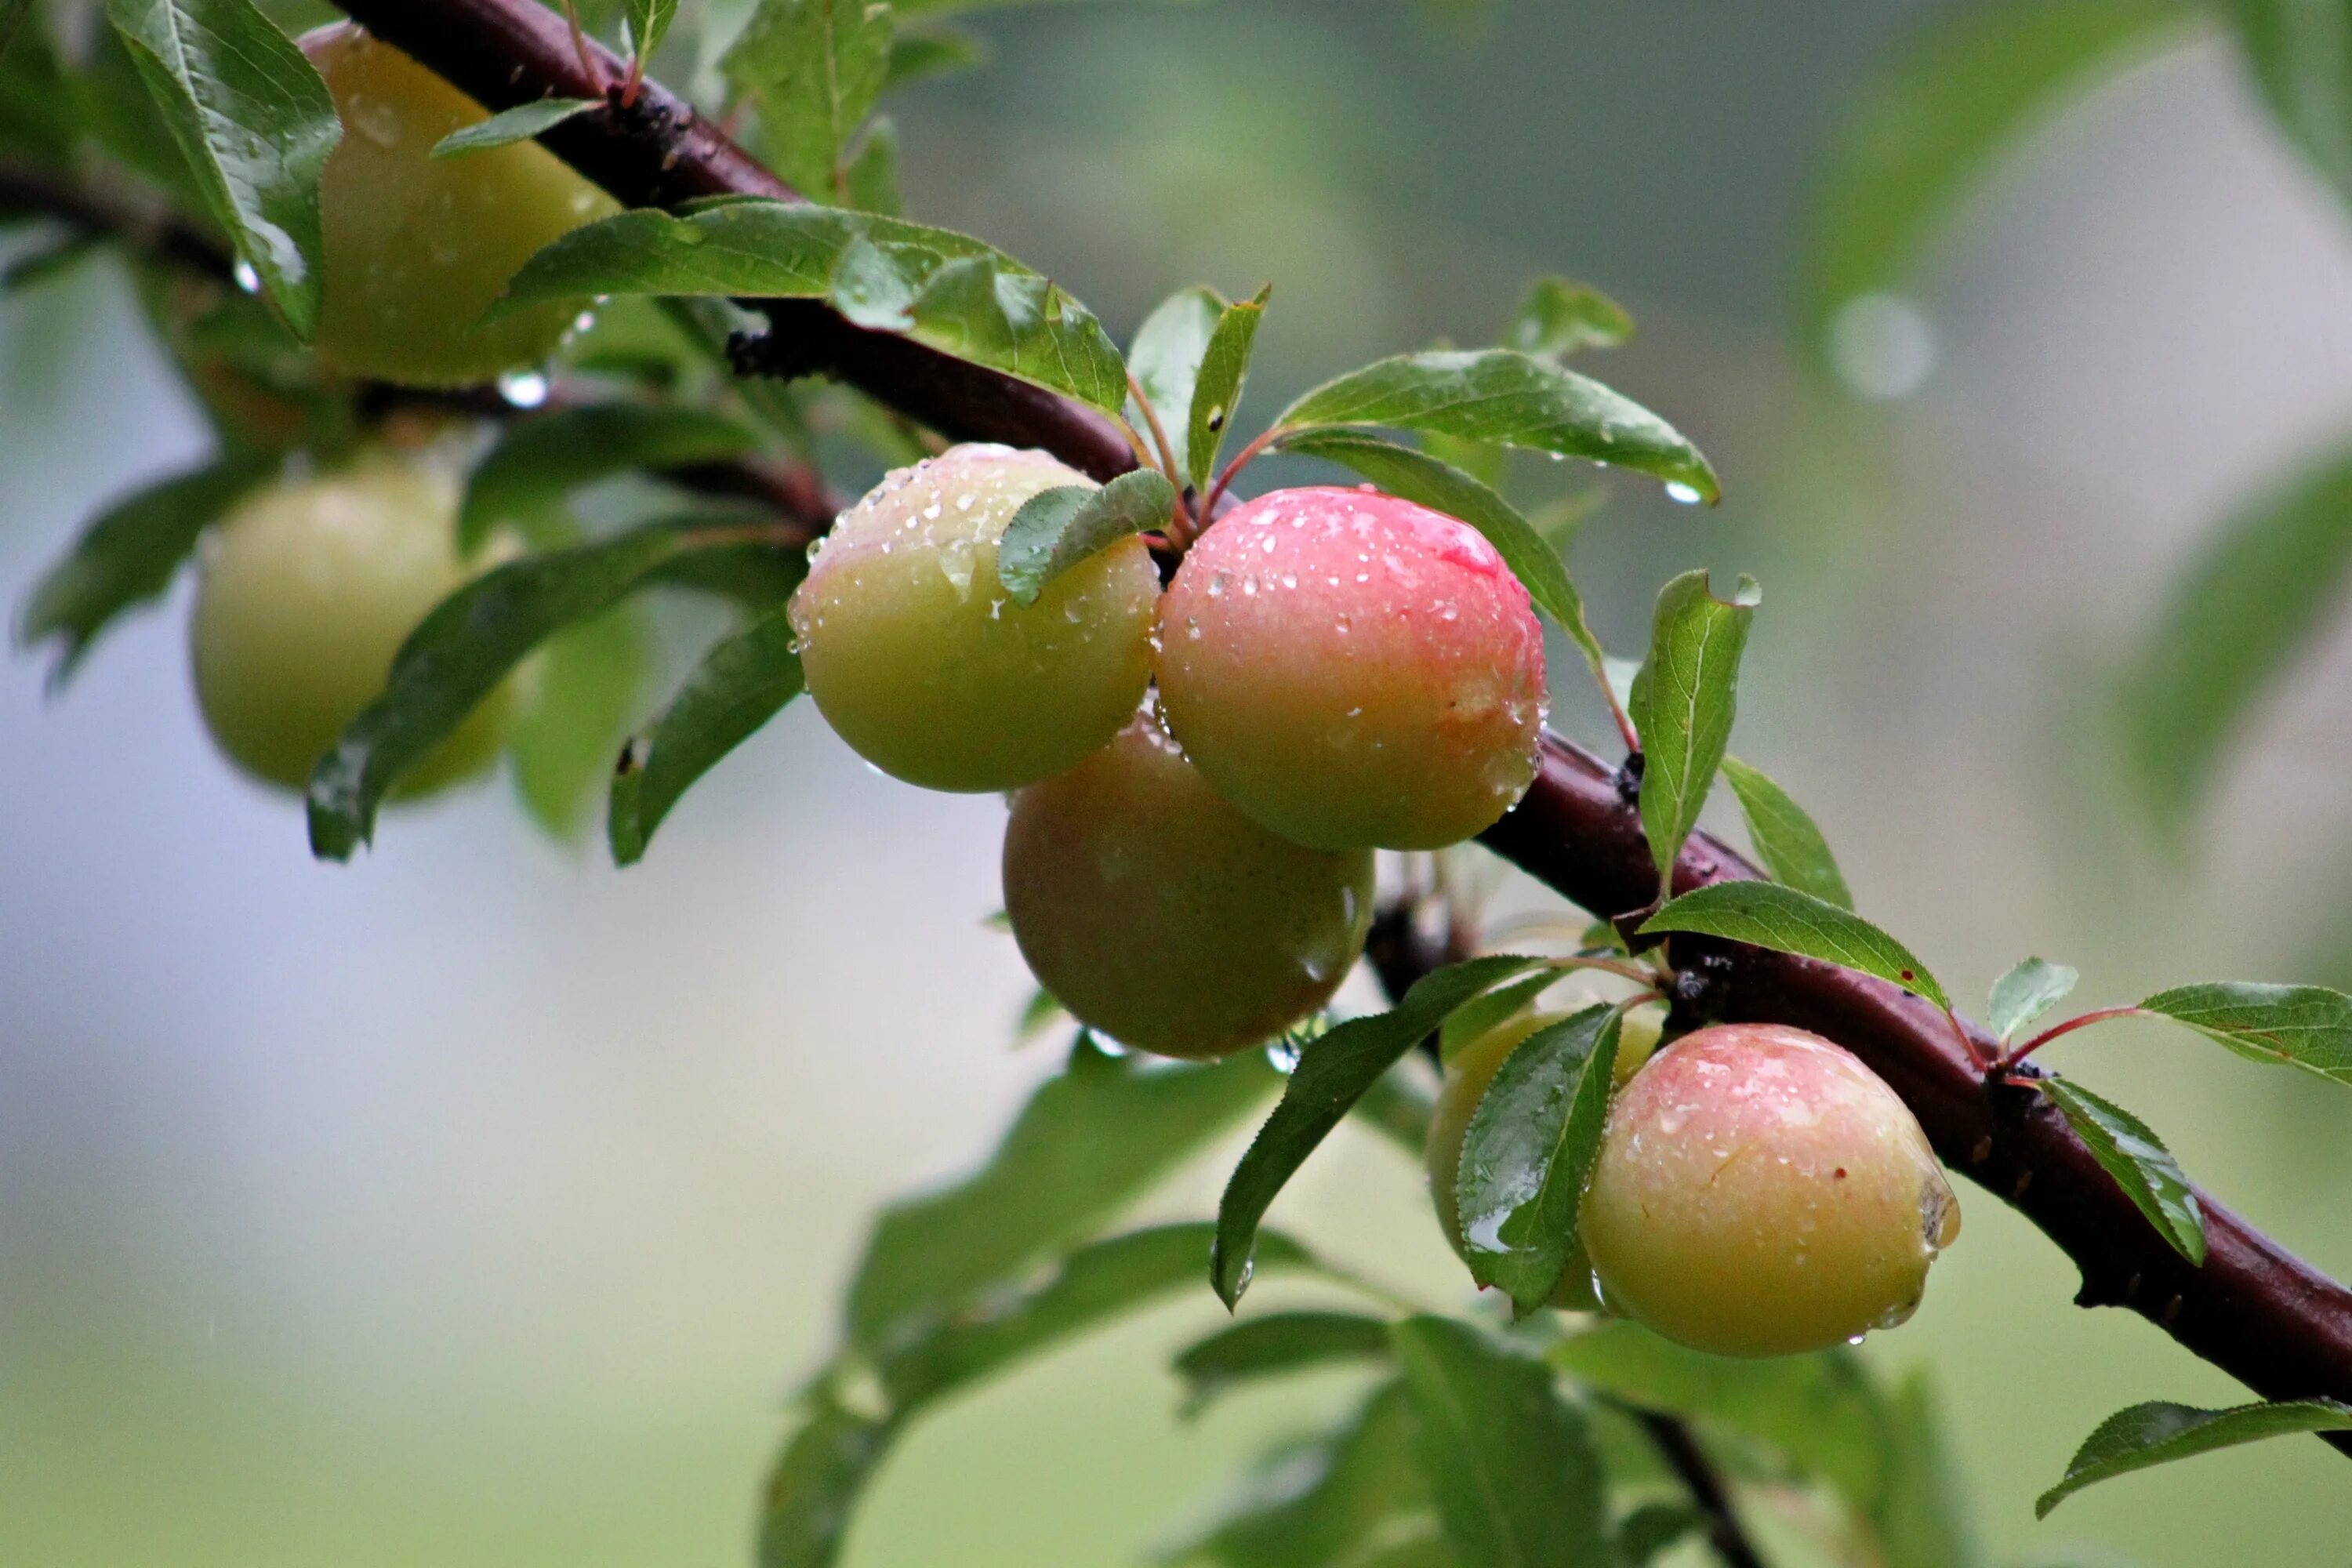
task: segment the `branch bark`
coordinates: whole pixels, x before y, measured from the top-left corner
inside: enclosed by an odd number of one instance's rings
[[[2158,1237],[2050,1105],[2032,1090],[1989,1083],[1964,1058],[1940,1014],[1891,985],[1828,965],[1732,944],[1677,936],[1673,953],[1691,984],[1683,1003],[1707,1017],[1792,1024],[1839,1040],[1889,1082],[1914,1110],[1944,1161],[2021,1211],[2078,1264],[2081,1304],[2126,1306],[2267,1398],[2326,1396],[2352,1403],[2352,1295],[2207,1196],[2208,1262],[2193,1268]],[[346,12],[497,110],[545,96],[604,97],[607,110],[566,121],[541,140],[625,204],[666,205],[721,193],[793,198],[793,193],[684,103],[649,81],[633,108],[619,104],[623,64],[602,49],[593,55],[601,80],[583,69],[558,16],[531,0],[341,0]],[[1104,416],[1018,382],[846,322],[814,302],[762,304],[797,363],[819,366],[946,435],[1042,447],[1101,479],[1134,466],[1126,440]],[[1540,776],[1518,807],[1483,837],[1486,844],[1589,911],[1609,915],[1645,904],[1655,877],[1635,809],[1618,787],[1618,771],[1569,742],[1547,734]],[[1761,873],[1721,842],[1699,835],[1686,847],[1676,872],[1676,889]]]

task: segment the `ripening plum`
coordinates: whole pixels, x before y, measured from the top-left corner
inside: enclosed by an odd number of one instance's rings
[[[1803,1030],[1768,1025],[1727,1025],[1699,1030],[1662,1049],[1615,1100],[1580,1223],[1607,1306],[1690,1348],[1733,1356],[1766,1356],[1821,1349],[1907,1320],[1921,1300],[1931,1263],[1959,1230],[1958,1205],[1917,1122],[1895,1093],[1843,1048]]]
[[[240,502],[202,541],[191,627],[192,663],[200,709],[216,744],[243,772],[294,791],[304,788],[318,760],[383,689],[396,650],[425,614],[470,575],[455,547],[457,489],[453,479],[429,468],[376,452],[338,473],[266,488]],[[514,702],[511,681],[487,698],[446,740],[400,780],[397,793],[413,797],[487,770],[510,729]]]
[[[485,325],[480,320],[531,254],[581,224],[618,209],[613,200],[534,142],[436,159],[431,151],[448,133],[488,118],[482,106],[401,51],[347,23],[307,33],[300,43],[332,95],[345,132],[325,165],[319,189],[324,243],[321,309],[315,345],[330,364],[352,374],[431,388],[477,383],[546,358],[576,316],[579,303],[557,301],[528,308]]]
[[[1270,834],[1221,799],[1146,710],[1112,742],[1067,772],[1014,795],[1003,853],[1003,894],[1014,937],[1037,980],[1079,1020],[1126,1045],[1173,1058],[1213,1058],[1265,1043],[1330,999],[1360,952],[1373,909],[1373,865],[1370,851],[1313,851]]]
[[[1543,636],[1525,590],[1490,543],[1468,525],[1419,505],[1370,490],[1324,487],[1272,491],[1216,521],[1193,543],[1163,603],[1159,680],[1168,725],[1211,782],[1246,814],[1287,837],[1315,847],[1432,848],[1461,841],[1494,823],[1531,784],[1545,700]]]
[[[997,542],[1022,504],[1045,489],[1093,483],[1044,452],[972,443],[891,474],[837,521],[789,606],[811,695],[836,732],[865,759],[894,776],[927,787],[964,792],[1015,788],[1065,772],[1107,743],[1129,722],[1150,681],[1158,574],[1140,537],[1129,536],[1055,576],[1030,605],[1014,604],[996,575]]]

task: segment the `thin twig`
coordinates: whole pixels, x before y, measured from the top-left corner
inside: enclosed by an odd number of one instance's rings
[[[1684,1484],[1705,1521],[1708,1540],[1727,1568],[1765,1568],[1765,1562],[1740,1523],[1725,1481],[1686,1422],[1675,1415],[1643,1409],[1637,1413],[1641,1425]]]

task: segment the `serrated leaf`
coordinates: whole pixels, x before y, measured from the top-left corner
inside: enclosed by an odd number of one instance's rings
[[[1052,487],[1029,498],[1007,523],[998,545],[997,572],[1001,583],[1015,604],[1033,605],[1045,585],[1060,574],[1120,540],[1169,523],[1178,493],[1169,480],[1155,469],[1137,468],[1117,477],[1106,484]]]
[[[636,606],[625,605],[549,638],[537,654],[531,700],[517,721],[509,746],[518,791],[536,822],[559,841],[573,841],[587,822],[598,784],[609,774],[611,759],[639,704],[651,659],[651,633]]]
[[[933,25],[919,31],[898,30],[892,38],[882,88],[885,93],[919,81],[979,66],[990,57],[985,41],[949,26]],[[902,5],[895,8],[903,13],[908,8]]]
[[[1038,273],[971,237],[877,215],[764,199],[729,199],[678,216],[640,208],[575,229],[540,251],[520,269],[493,313],[543,300],[606,294],[686,297],[810,298],[824,300],[856,325],[898,334],[1116,414],[1127,397],[1125,365],[1095,316]]]
[[[127,610],[163,595],[204,531],[268,472],[264,465],[247,458],[224,457],[149,486],[110,504],[87,525],[68,554],[46,572],[23,605],[16,637],[22,648],[54,640],[58,651],[50,679],[53,688],[68,679],[100,636]]]
[[[1181,289],[1153,309],[1138,329],[1128,354],[1128,366],[1170,437],[1176,480],[1182,486],[1192,483],[1189,463],[1188,424],[1202,363],[1216,327],[1231,303],[1213,289],[1196,286]],[[1126,416],[1139,431],[1148,426],[1142,411],[1130,397]]]
[[[108,0],[108,12],[211,206],[296,336],[308,342],[318,321],[322,251],[318,180],[342,132],[330,91],[300,49],[249,0]]]
[[[2176,987],[2147,997],[2139,1006],[2192,1027],[2249,1059],[2296,1067],[2339,1083],[2352,1083],[2352,996],[2325,987],[2244,983],[2215,983]]]
[[[2273,113],[2310,163],[2336,189],[2340,198],[2352,202],[2352,37],[2341,0],[2225,0],[2218,8],[2234,26],[2241,48]]]
[[[762,1568],[824,1568],[836,1561],[856,1498],[887,1451],[895,1429],[889,1421],[852,1413],[828,1393],[816,1395],[802,1425],[786,1443],[767,1480],[758,1533],[758,1560]]]
[[[2338,452],[2242,505],[2209,537],[2169,591],[2124,676],[2120,700],[2126,746],[2159,827],[2180,829],[2210,791],[2236,739],[2261,700],[2313,646],[2352,589],[2352,453]]]
[[[1804,342],[1816,353],[1826,349],[1837,313],[1854,300],[1902,287],[1942,227],[2014,146],[2072,99],[2163,45],[2165,29],[2195,13],[2183,0],[2003,0],[1935,13],[1900,47],[1844,117],[1819,181],[1801,287]]]
[[[1633,686],[1629,712],[1642,742],[1644,763],[1640,790],[1640,814],[1659,878],[1660,899],[1670,898],[1675,858],[1704,808],[1733,726],[1740,660],[1759,594],[1752,580],[1743,575],[1732,601],[1715,599],[1704,569],[1675,577],[1662,590],[1656,605],[1649,656]]]
[[[1256,333],[1271,292],[1270,284],[1252,299],[1227,305],[1219,316],[1200,362],[1185,421],[1185,467],[1196,488],[1205,488],[1216,479],[1217,461],[1224,435],[1240,403]]]
[[[1366,426],[1423,430],[1603,461],[1686,487],[1702,500],[1717,500],[1720,486],[1706,459],[1687,439],[1652,412],[1602,384],[1517,350],[1434,351],[1392,357],[1349,373],[1307,393],[1277,416],[1276,426]]]
[[[1503,338],[1505,347],[1554,361],[1587,349],[1617,347],[1630,338],[1633,331],[1633,319],[1620,305],[1594,289],[1555,275],[1538,279]]]
[[[605,403],[552,411],[512,421],[469,476],[457,519],[459,548],[469,554],[479,548],[501,523],[529,526],[571,491],[624,472],[709,461],[742,455],[758,446],[753,434],[733,419],[687,405]]]
[[[2167,1241],[2193,1265],[2201,1265],[2207,1253],[2202,1217],[2197,1196],[2174,1158],[2153,1131],[2128,1111],[2070,1079],[2049,1078],[2039,1081],[2042,1091],[2060,1110],[2102,1168],[2105,1170]]]
[[[2326,1399],[2246,1405],[2215,1411],[2164,1402],[2149,1402],[2131,1406],[2109,1417],[2086,1439],[2071,1460],[2062,1482],[2039,1497],[2035,1506],[2036,1518],[2044,1518],[2067,1497],[2087,1486],[2129,1472],[2238,1445],[2281,1436],[2352,1430],[2352,1407]]]
[[[1187,1383],[1185,1411],[1190,1415],[1237,1384],[1258,1378],[1342,1363],[1386,1359],[1390,1348],[1385,1321],[1360,1313],[1328,1310],[1295,1310],[1246,1319],[1194,1342],[1176,1356],[1172,1369]]]
[[[1889,1427],[1886,1449],[1887,1482],[1876,1521],[1886,1568],[1985,1568],[1989,1561],[1975,1527],[1975,1512],[1963,1490],[1928,1370],[1917,1367],[1908,1374],[1884,1405]]]
[[[768,161],[788,184],[813,198],[838,201],[846,194],[840,169],[848,142],[882,90],[890,59],[891,8],[864,0],[764,0],[719,64],[723,74],[759,105]]]
[[[1349,1020],[1305,1046],[1274,1110],[1237,1165],[1222,1196],[1211,1270],[1213,1286],[1230,1309],[1249,1284],[1253,1242],[1266,1208],[1288,1180],[1362,1095],[1414,1044],[1435,1029],[1455,1007],[1541,962],[1520,956],[1495,955],[1452,964],[1423,976],[1391,1011]]]
[[[551,98],[536,100],[500,112],[484,121],[459,129],[442,138],[432,150],[431,156],[439,159],[523,142],[586,111],[602,107],[600,100]]]
[[[845,205],[860,211],[895,216],[901,215],[904,205],[899,175],[899,138],[895,122],[888,115],[876,118],[863,135],[845,171]]]
[[[1601,1461],[1582,1415],[1561,1397],[1545,1364],[1503,1345],[1468,1323],[1423,1315],[1394,1324],[1390,1332],[1411,1401],[1415,1451],[1434,1497],[1446,1535],[1465,1561],[1490,1568],[1589,1568],[1610,1560]]]
[[[1679,931],[1716,936],[1825,962],[1887,980],[1948,1011],[1950,1003],[1939,983],[1906,948],[1866,920],[1796,889],[1767,881],[1734,880],[1704,886],[1672,900],[1642,925],[1643,934]]]
[[[1557,551],[1498,493],[1466,472],[1434,457],[1364,432],[1343,428],[1310,429],[1282,439],[1283,450],[1323,458],[1351,468],[1387,491],[1452,516],[1474,527],[1496,548],[1537,605],[1568,633],[1597,672],[1606,656],[1587,621],[1581,598]]]
[[[2035,956],[2021,961],[1993,984],[1989,997],[1987,1028],[2004,1043],[2073,992],[2080,977],[2076,970],[2069,966],[2053,963]]]
[[[1500,1287],[1508,1296],[1521,1317],[1548,1302],[1577,1246],[1580,1202],[1598,1154],[1609,1103],[1622,1016],[1619,1007],[1602,1003],[1537,1030],[1510,1052],[1496,1074],[1466,1129],[1454,1187],[1465,1260],[1481,1287]]]
[[[1209,1065],[1145,1065],[1135,1058],[1112,1058],[1082,1043],[1066,1072],[1039,1087],[983,1168],[948,1188],[892,1205],[877,1223],[846,1297],[846,1339],[873,1354],[1107,1221],[1270,1096],[1279,1079],[1259,1052]]]
[[[635,57],[639,61],[649,63],[660,47],[674,19],[677,7],[677,0],[624,0],[625,14]]]
[[[1823,834],[1807,813],[1772,778],[1734,756],[1725,754],[1720,767],[1741,807],[1751,842],[1773,879],[1847,910],[1853,908],[1853,897]]]

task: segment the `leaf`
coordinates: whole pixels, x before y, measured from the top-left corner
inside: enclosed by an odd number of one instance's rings
[[[1516,1314],[1525,1316],[1549,1300],[1577,1244],[1579,1209],[1598,1153],[1608,1107],[1622,1014],[1615,1005],[1602,1003],[1538,1029],[1511,1051],[1476,1107],[1465,1131],[1456,1181],[1456,1211],[1461,1216],[1465,1258],[1480,1287],[1500,1287],[1510,1297]]]
[[[630,866],[641,859],[651,837],[685,791],[803,691],[804,681],[787,611],[778,607],[713,647],[661,714],[623,751],[621,763],[614,770],[608,805],[607,839],[616,866]]]
[[[1601,384],[1514,349],[1434,351],[1387,358],[1327,383],[1296,400],[1275,422],[1277,428],[1316,426],[1374,426],[1424,430],[1603,461],[1687,487],[1699,499],[1717,500],[1720,489],[1712,469],[1695,447],[1657,416]]]
[[[1319,428],[1283,438],[1284,450],[1324,458],[1353,469],[1385,490],[1467,522],[1495,547],[1538,607],[1565,630],[1598,672],[1605,655],[1586,619],[1582,600],[1557,551],[1498,493],[1469,474],[1435,458],[1376,436],[1345,428]]]
[[[342,130],[330,91],[300,49],[248,0],[108,0],[108,13],[199,183],[209,205],[294,333],[307,343],[317,327],[322,248],[318,181]]]
[[[788,184],[814,197],[837,199],[845,195],[840,166],[850,140],[880,93],[887,72],[892,28],[890,7],[865,0],[764,0],[719,64],[724,76],[758,102],[768,161]]]
[[[904,204],[899,174],[899,139],[895,121],[888,116],[877,117],[867,129],[845,171],[845,205],[860,211],[895,216],[903,212]]]
[[[2347,200],[2352,200],[2352,45],[2341,0],[2225,0],[2218,8],[2234,25],[2241,48],[2273,115],[2316,170]]]
[[[1618,1559],[1631,1568],[1643,1568],[1687,1537],[1704,1534],[1707,1522],[1693,1505],[1682,1502],[1664,1501],[1642,1504],[1624,1518],[1617,1531]]]
[[[1644,762],[1640,788],[1640,815],[1659,877],[1660,899],[1671,898],[1674,870],[1681,847],[1699,818],[1725,751],[1735,717],[1738,674],[1759,591],[1751,579],[1743,576],[1732,601],[1719,601],[1711,595],[1707,574],[1702,569],[1675,577],[1657,599],[1650,654],[1633,685],[1630,715],[1641,739]]]
[[[2160,33],[2195,13],[2183,0],[2000,0],[1940,13],[1918,28],[1844,117],[1818,184],[1801,289],[1804,341],[1815,353],[1826,348],[1837,312],[1858,298],[1901,289],[1942,226],[2012,148],[2096,80],[2124,68],[2166,42]]]
[[[2069,1079],[2049,1077],[2039,1081],[2042,1091],[2061,1111],[2100,1164],[2171,1246],[2192,1264],[2201,1266],[2207,1252],[2200,1202],[2186,1176],[2157,1134],[2131,1113]]]
[[[883,84],[885,93],[923,80],[976,67],[989,58],[989,48],[982,39],[943,25],[913,31],[900,28],[892,38]]]
[[[1323,1310],[1299,1310],[1273,1313],[1243,1321],[1194,1342],[1176,1357],[1172,1367],[1187,1384],[1185,1412],[1191,1415],[1238,1384],[1258,1377],[1365,1360],[1384,1360],[1390,1352],[1386,1322],[1361,1313]]]
[[[2160,992],[2139,1004],[2144,1010],[2169,1017],[2205,1035],[2248,1059],[2296,1067],[2339,1083],[2352,1083],[2352,996],[2325,987],[2232,982],[2189,985]]]
[[[625,0],[625,18],[636,61],[648,64],[659,48],[674,19],[678,0]]]
[[[1433,971],[1412,984],[1396,1008],[1348,1021],[1305,1046],[1276,1107],[1239,1162],[1222,1196],[1211,1268],[1212,1284],[1229,1309],[1236,1303],[1250,1279],[1253,1240],[1267,1207],[1288,1180],[1362,1095],[1412,1046],[1437,1027],[1456,1006],[1541,962],[1526,957],[1500,955],[1472,959]]]
[[[894,1434],[891,1423],[851,1413],[828,1393],[819,1394],[804,1422],[787,1443],[767,1483],[758,1533],[758,1560],[762,1568],[824,1568],[836,1561],[856,1497],[883,1458]]]
[[[33,0],[0,0],[0,59],[4,59],[16,41],[32,10]]]
[[[1207,487],[1217,478],[1217,462],[1223,438],[1240,403],[1256,333],[1271,292],[1270,284],[1251,300],[1226,305],[1216,322],[1200,363],[1186,417],[1185,468],[1196,488]]]
[[[610,773],[610,761],[637,708],[652,653],[650,629],[634,606],[624,605],[549,638],[537,655],[531,701],[517,723],[509,743],[518,790],[532,816],[549,834],[564,842],[575,839],[585,822],[598,785]]]
[[[1278,1079],[1259,1052],[1209,1065],[1146,1066],[1134,1057],[1112,1058],[1082,1043],[1066,1072],[1040,1086],[981,1171],[938,1192],[896,1203],[877,1220],[846,1298],[846,1338],[872,1354],[1097,1226],[1220,1135],[1270,1094]]]
[[[1544,1363],[1506,1348],[1466,1322],[1423,1315],[1394,1324],[1390,1331],[1414,1415],[1414,1445],[1449,1538],[1465,1561],[1487,1568],[1588,1568],[1610,1560],[1601,1463],[1582,1415],[1560,1397]]]
[[[653,469],[740,456],[758,445],[751,432],[730,418],[689,406],[615,402],[556,410],[512,421],[469,476],[457,522],[460,551],[470,555],[502,524],[527,524],[573,489],[634,469]]]
[[[2036,1518],[2045,1518],[2063,1500],[2085,1487],[2129,1472],[2249,1442],[2286,1435],[2352,1430],[2352,1407],[2329,1400],[2252,1404],[2221,1410],[2206,1410],[2167,1402],[2147,1402],[2116,1413],[2093,1432],[2074,1456],[2061,1482],[2036,1500]]]
[[[640,208],[576,228],[537,253],[520,271],[492,315],[537,301],[602,294],[820,299],[857,326],[894,333],[1116,413],[1127,398],[1125,365],[1095,316],[1042,276],[971,237],[871,214],[762,199],[729,199],[678,216]]]
[[[1826,839],[1810,816],[1771,777],[1727,753],[1720,766],[1740,805],[1751,842],[1775,880],[1851,911],[1853,900]]]
[[[2206,795],[2254,707],[2315,645],[2352,587],[2352,452],[2339,451],[2240,508],[2212,533],[2175,583],[2124,675],[2120,697],[2124,740],[2158,826],[2177,831]]]
[[[602,542],[540,554],[498,566],[457,590],[432,611],[404,642],[394,658],[385,691],[356,718],[318,765],[308,790],[311,849],[321,858],[346,860],[357,846],[371,839],[377,806],[399,776],[455,729],[532,648],[556,631],[602,614],[654,573],[709,544],[714,532],[733,542],[725,531],[669,524],[645,528]]]
[[[1504,346],[1539,358],[1557,360],[1590,348],[1612,348],[1625,342],[1634,331],[1632,318],[1622,307],[1594,289],[1554,275],[1537,279],[1504,337]]]
[[[1053,487],[1030,497],[1007,523],[998,545],[998,577],[1015,604],[1033,605],[1046,584],[1074,566],[1129,535],[1167,525],[1178,496],[1173,485],[1154,468],[1135,468],[1104,484]]]
[[[1825,962],[1887,980],[1948,1011],[1950,1004],[1939,983],[1908,950],[1877,927],[1850,912],[1779,883],[1736,879],[1698,888],[1672,900],[1642,925],[1643,934],[1680,931],[1716,936]]]
[[[1905,1379],[1884,1406],[1890,1432],[1886,1447],[1887,1483],[1876,1521],[1886,1568],[1985,1568],[1987,1558],[1974,1529],[1974,1514],[1964,1493],[1945,1436],[1944,1424],[1928,1370],[1918,1367]]]
[[[1994,983],[1990,994],[1987,1026],[2003,1044],[2072,993],[2080,978],[2077,971],[2068,965],[2053,964],[2036,956],[2021,961]]]
[[[1630,1321],[1607,1322],[1560,1342],[1547,1352],[1551,1364],[1572,1377],[1641,1407],[1711,1421],[1776,1447],[1806,1474],[1821,1477],[1865,1516],[1874,1513],[1886,1492],[1889,1431],[1886,1413],[1860,1359],[1844,1347],[1810,1354],[1758,1360],[1716,1356],[1677,1346]]]
[[[435,158],[446,158],[528,141],[583,113],[602,107],[599,100],[549,98],[520,105],[451,132],[436,142],[430,155]]]
[[[1169,436],[1178,484],[1192,485],[1187,426],[1202,363],[1215,329],[1231,303],[1212,289],[1196,285],[1178,291],[1154,308],[1139,327],[1128,355],[1128,366]],[[1128,405],[1129,421],[1139,430],[1148,427],[1143,413],[1131,397]]]
[[[99,637],[125,611],[163,594],[204,531],[266,474],[265,466],[245,458],[217,458],[145,488],[110,504],[87,525],[69,552],[43,575],[26,602],[16,626],[16,641],[24,648],[54,639],[58,647],[50,685],[59,687],[72,675]]]

